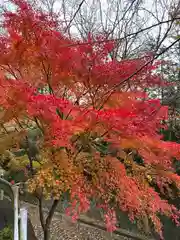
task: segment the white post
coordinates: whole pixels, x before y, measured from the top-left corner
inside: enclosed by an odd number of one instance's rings
[[[4,198],[4,190],[1,189],[0,192],[0,200],[3,200]]]
[[[3,200],[4,198],[4,190],[2,188],[0,191],[0,200]],[[4,171],[1,167],[0,169],[0,176],[3,180],[4,175]]]
[[[19,218],[18,203],[19,197],[19,187],[15,185],[13,186],[12,187],[14,194],[14,240],[19,240],[19,226],[18,222]]]
[[[21,240],[27,240],[27,209],[23,208],[21,208],[20,211],[20,222]]]

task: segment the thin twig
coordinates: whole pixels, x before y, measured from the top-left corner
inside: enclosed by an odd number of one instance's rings
[[[80,10],[82,6],[85,1],[86,0],[82,0],[77,9],[72,18],[67,26],[65,30],[65,32],[69,29],[71,24],[75,18],[77,14]]]

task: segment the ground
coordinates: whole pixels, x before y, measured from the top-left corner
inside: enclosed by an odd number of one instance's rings
[[[72,240],[70,239],[77,240],[116,240],[114,239],[123,240],[132,240],[129,238],[118,236],[113,235],[102,230],[100,230],[82,223],[72,223],[70,219],[66,216],[61,214],[55,214],[51,227],[51,230],[52,240]],[[33,225],[38,240],[43,240],[42,234],[42,230],[40,224],[38,214],[38,210],[37,206],[27,203],[22,202],[22,205],[28,208],[28,212]]]

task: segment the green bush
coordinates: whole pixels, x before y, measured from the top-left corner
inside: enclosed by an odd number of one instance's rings
[[[0,231],[0,240],[13,240],[13,230],[11,226],[6,226],[5,228]]]

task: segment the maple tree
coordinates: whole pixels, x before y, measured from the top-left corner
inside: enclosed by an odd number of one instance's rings
[[[158,214],[164,214],[179,224],[179,210],[165,199],[166,194],[171,195],[171,186],[174,184],[178,190],[180,186],[180,178],[175,172],[173,164],[174,158],[179,159],[180,153],[180,144],[163,141],[159,130],[166,127],[165,122],[168,116],[166,107],[162,106],[158,99],[152,99],[144,92],[144,88],[165,84],[154,70],[161,63],[157,61],[152,64],[151,60],[153,56],[145,55],[140,58],[120,61],[110,59],[109,54],[115,46],[115,41],[107,41],[103,35],[94,36],[90,33],[87,40],[70,39],[61,31],[55,15],[51,16],[31,7],[25,0],[11,0],[17,7],[15,12],[5,11],[2,26],[5,31],[1,34],[0,41],[0,113],[1,139],[0,152],[2,156],[9,149],[15,152],[21,149],[20,143],[22,139],[27,137],[28,129],[37,128],[41,131],[41,135],[38,139],[38,160],[40,164],[37,169],[32,166],[36,159],[26,152],[30,165],[28,174],[29,190],[38,196],[42,195],[55,200],[46,221],[40,213],[41,222],[44,232],[44,239],[49,239],[49,228],[53,213],[63,193],[68,192],[70,197],[69,204],[66,213],[76,220],[81,213],[88,211],[91,200],[95,200],[97,208],[103,208],[105,221],[108,230],[113,232],[116,228],[116,209],[118,208],[127,213],[131,220],[150,222],[162,238],[162,226]],[[22,158],[18,157],[18,163],[21,167]],[[142,160],[137,162],[137,156]],[[158,187],[158,193],[154,186]],[[31,148],[28,144],[27,150]]]

